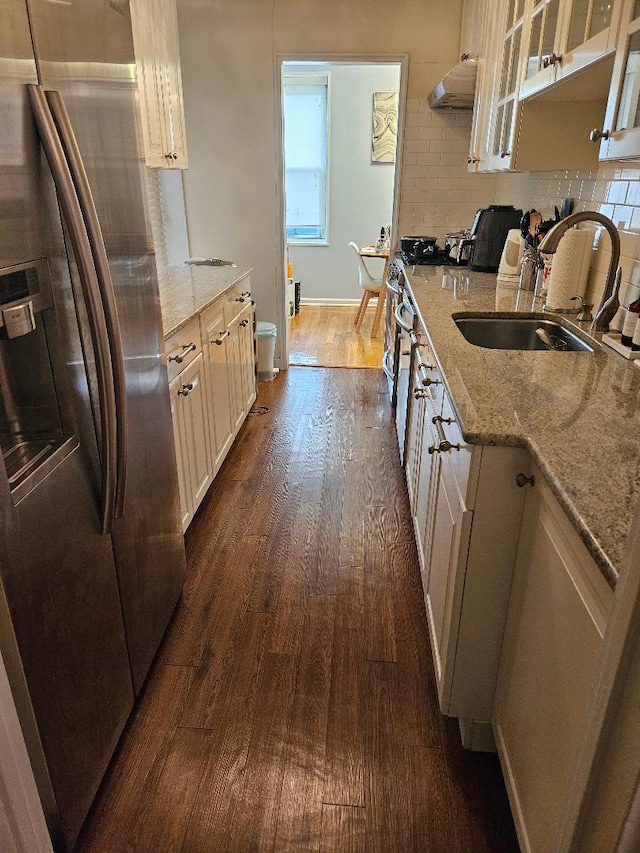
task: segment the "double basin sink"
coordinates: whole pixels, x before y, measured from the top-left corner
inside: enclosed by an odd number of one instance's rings
[[[490,349],[513,350],[527,350],[580,351],[593,353],[597,347],[597,343],[585,335],[581,336],[543,314],[522,316],[489,314],[481,316],[458,315],[453,318],[458,328],[467,341],[473,345]]]

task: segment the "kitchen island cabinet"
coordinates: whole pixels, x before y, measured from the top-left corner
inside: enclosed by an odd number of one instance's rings
[[[529,485],[505,633],[493,719],[495,735],[522,849],[538,853],[561,850],[560,836],[577,766],[578,754],[595,693],[598,663],[613,593],[564,515],[537,468],[533,470],[535,485]]]

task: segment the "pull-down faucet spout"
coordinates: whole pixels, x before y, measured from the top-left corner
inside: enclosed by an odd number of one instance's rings
[[[590,329],[600,332],[606,331],[613,316],[607,316],[608,312],[603,312],[603,308],[612,294],[620,256],[620,240],[618,232],[613,222],[607,216],[595,211],[584,211],[573,213],[558,223],[545,235],[538,248],[538,252],[552,254],[556,251],[561,238],[569,228],[582,221],[591,221],[601,224],[608,232],[611,242],[611,258],[604,290],[601,302]]]

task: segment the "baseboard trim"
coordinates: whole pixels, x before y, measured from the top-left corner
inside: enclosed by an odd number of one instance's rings
[[[342,299],[320,298],[305,298],[300,301],[301,306],[329,306],[338,307],[342,306],[347,307],[356,306],[360,304],[361,299]]]

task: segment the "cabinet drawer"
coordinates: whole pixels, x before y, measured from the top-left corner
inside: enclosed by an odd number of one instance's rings
[[[240,281],[236,283],[223,295],[225,316],[225,320],[227,324],[231,323],[237,316],[251,301],[251,287],[250,276],[247,275]]]
[[[185,326],[165,341],[165,351],[167,359],[168,374],[169,382],[173,381],[180,372],[195,359],[202,348],[199,317],[195,316]]]

